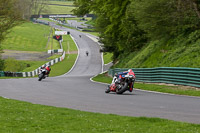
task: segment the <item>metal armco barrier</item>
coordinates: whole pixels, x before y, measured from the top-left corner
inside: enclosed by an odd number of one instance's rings
[[[192,86],[196,87],[200,87],[200,70],[199,68],[195,68],[177,67],[160,67],[156,68],[132,68],[132,69],[135,73],[136,77],[136,81],[140,82],[144,82],[161,83],[165,83],[181,85]],[[110,69],[107,73],[111,76],[115,76],[113,75],[118,72],[127,71],[128,69],[129,68],[123,69],[118,68],[114,69]]]
[[[4,71],[0,71],[0,77],[4,77],[5,75]]]

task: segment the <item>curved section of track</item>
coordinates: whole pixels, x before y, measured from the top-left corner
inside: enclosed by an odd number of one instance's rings
[[[13,79],[0,79],[0,96],[23,101],[27,101],[33,103],[54,106],[59,107],[63,107],[81,110],[86,111],[97,112],[109,114],[115,114],[131,116],[138,116],[157,117],[180,121],[190,122],[195,123],[200,123],[200,98],[183,96],[161,94],[142,91],[138,90],[134,90],[133,93],[126,92],[125,94],[121,95],[117,95],[113,93],[108,94],[104,93],[106,85],[92,82],[90,80],[91,77],[101,72],[102,68],[101,54],[99,52],[99,48],[98,44],[93,41],[89,38],[83,33],[74,30],[70,30],[71,34],[75,39],[79,48],[79,56],[77,60],[76,64],[72,70],[67,74],[61,76],[55,77],[49,77],[41,82],[37,82],[37,78]],[[85,51],[89,51],[89,56],[86,56]],[[63,30],[67,29],[59,27]],[[78,36],[81,34],[81,37]]]

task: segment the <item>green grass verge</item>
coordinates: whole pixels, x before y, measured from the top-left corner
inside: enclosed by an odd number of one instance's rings
[[[51,72],[49,76],[57,76],[62,75],[66,73],[71,69],[74,64],[77,57],[77,52],[78,50],[74,42],[70,36],[71,35],[63,35],[63,41],[62,43],[64,51],[66,51],[66,53],[69,53],[67,52],[71,53],[75,52],[74,54],[66,54],[65,59],[61,62],[59,62],[55,64],[52,66],[51,67]]]
[[[70,52],[78,51],[77,47],[74,42],[70,36],[71,35],[64,35],[63,38],[63,43],[62,41],[63,48],[67,53],[69,49],[69,53]]]
[[[7,99],[0,97],[0,131],[3,133],[9,133],[13,132],[18,133],[36,133],[34,132],[41,133],[78,133],[76,132],[87,133],[91,132],[94,133],[102,133],[100,132],[106,133],[110,132],[117,133],[123,133],[125,132],[130,133],[162,133],[196,133],[200,132],[200,125],[180,122],[176,122],[174,121],[156,118],[137,117],[117,116],[119,115],[108,114],[92,113],[63,108],[59,108],[41,105],[28,103],[29,102],[23,102],[15,100]]]
[[[50,27],[48,26],[37,24],[35,24],[30,22],[26,22],[22,24],[22,25],[14,27],[7,36],[7,38],[3,41],[1,45],[3,49],[15,50],[26,51],[47,51],[46,46],[48,39],[48,38],[50,31]]]
[[[104,53],[103,54],[104,64],[108,64],[108,63],[112,62],[112,58],[113,54],[111,53],[106,52]]]
[[[49,50],[53,50],[60,49],[60,46],[59,41],[55,40],[53,37],[55,34],[55,30],[56,29],[52,28],[52,32],[50,36],[50,37],[47,48]]]
[[[67,55],[67,53],[65,59],[61,62],[59,62],[55,64],[52,66],[51,67],[51,72],[49,76],[58,76],[62,75],[66,73],[71,69],[74,64],[77,57],[77,54],[71,54]]]
[[[200,89],[196,90],[198,89],[192,87],[176,86],[170,86],[164,85],[152,84],[142,83],[136,82],[134,86],[134,88],[145,90],[161,92],[166,93],[176,94],[179,95],[196,96],[200,96]],[[106,73],[102,74],[100,74],[93,78],[94,81],[102,82],[104,83],[108,83],[110,84],[112,80],[112,78],[106,75],[108,74]]]

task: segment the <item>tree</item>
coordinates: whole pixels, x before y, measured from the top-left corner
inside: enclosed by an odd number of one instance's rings
[[[132,12],[132,10],[129,5],[130,5],[130,0],[94,0],[96,1],[90,0],[77,0],[75,4],[79,7],[74,12],[79,14],[82,13],[87,13],[91,10],[97,17],[96,21],[96,25],[97,31],[101,32],[100,33],[100,40],[104,45],[105,49],[104,50],[108,52],[113,52],[114,54],[114,58],[118,58],[116,57],[120,54],[118,53],[124,53],[124,51],[130,52],[136,50],[141,47],[145,44],[146,40],[145,32],[138,27]]]
[[[10,29],[18,24],[19,24],[22,19],[22,15],[21,14],[22,12],[18,9],[16,5],[17,5],[18,0],[0,0],[0,45],[1,43],[4,39],[9,29]],[[3,62],[0,57],[0,70],[4,69],[3,68]],[[0,46],[0,54],[2,53],[1,44]]]
[[[76,8],[71,11],[75,12],[73,13],[79,16],[82,16],[90,12],[91,10],[91,5],[93,4],[93,0],[75,0],[74,3],[74,5],[78,8]]]
[[[30,9],[32,9],[34,15],[38,15],[38,17],[41,13],[41,12],[46,10],[45,7],[49,5],[48,4],[49,0],[31,0],[30,7]]]
[[[200,21],[199,20],[198,15],[195,11],[193,4],[194,0],[153,0],[149,1],[143,0],[132,0],[131,8],[132,8],[134,12],[134,16],[135,16],[140,28],[147,32],[149,37],[154,40],[157,39],[165,38],[167,39],[172,38],[183,33],[187,34],[197,29],[198,26]]]
[[[21,11],[15,6],[17,2],[17,0],[0,0],[0,42],[4,39],[5,35],[9,29],[10,29],[18,24],[22,20],[21,15]]]

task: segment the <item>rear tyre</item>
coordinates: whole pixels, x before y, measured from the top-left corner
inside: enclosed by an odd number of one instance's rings
[[[117,86],[116,91],[117,94],[121,94],[125,92],[127,90],[128,84],[126,81],[123,86],[122,83],[120,88],[119,89]]]

